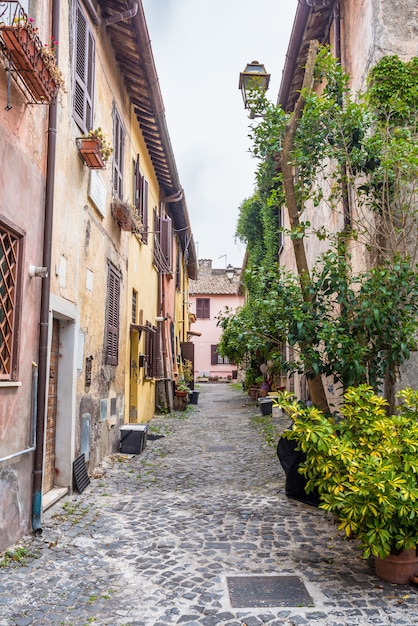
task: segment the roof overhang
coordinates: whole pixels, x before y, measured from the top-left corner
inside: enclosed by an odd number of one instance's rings
[[[180,183],[166,122],[164,107],[152,51],[149,33],[141,0],[130,2],[126,0],[107,0],[97,3],[92,0],[84,0],[87,8],[93,17],[97,27],[106,29],[129,96],[152,162],[161,191],[161,201],[166,203],[185,256],[190,278],[197,276],[197,257],[186,202]]]
[[[299,0],[287,51],[278,98],[278,103],[284,110],[289,112],[293,110],[301,89],[310,41],[315,40],[324,43],[328,35],[334,12],[338,4],[338,0]]]

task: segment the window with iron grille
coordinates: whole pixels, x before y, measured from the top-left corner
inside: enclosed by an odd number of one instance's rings
[[[120,275],[114,267],[109,264],[108,271],[107,308],[106,311],[106,364],[118,365],[118,352],[119,330],[120,298]]]
[[[17,355],[18,319],[20,288],[20,282],[19,278],[21,262],[22,236],[4,224],[0,222],[0,380],[15,380],[17,376]]]
[[[82,10],[79,2],[77,2],[75,20],[75,28],[74,79],[73,108],[73,116],[77,124],[83,133],[87,133],[93,126],[94,65],[95,53],[95,43],[87,20]]]
[[[222,357],[218,352],[218,344],[214,345],[211,345],[211,364],[213,365],[230,364],[228,357]]]
[[[142,223],[143,229],[140,236],[143,243],[148,243],[148,182],[142,174],[141,176],[140,165],[140,155],[138,154],[136,159],[134,173],[134,195],[136,211]]]
[[[113,107],[113,194],[115,198],[118,198],[123,201],[123,173],[124,151],[124,130],[120,116],[115,105]]]
[[[196,317],[199,319],[210,319],[210,298],[196,298]]]

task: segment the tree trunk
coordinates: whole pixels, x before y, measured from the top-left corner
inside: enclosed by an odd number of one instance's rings
[[[297,200],[294,182],[294,173],[290,155],[293,147],[294,139],[305,104],[304,91],[313,87],[314,73],[314,67],[319,45],[317,41],[311,41],[308,54],[302,89],[294,109],[285,130],[282,151],[280,157],[280,166],[283,178],[283,185],[291,230],[299,229],[300,223],[299,217],[300,211]],[[305,301],[309,301],[310,297],[306,293],[305,286],[310,282],[310,275],[303,238],[293,238],[292,240],[298,274]],[[321,374],[307,380],[312,402],[326,413],[330,413]],[[300,349],[304,354],[304,347],[300,344]]]

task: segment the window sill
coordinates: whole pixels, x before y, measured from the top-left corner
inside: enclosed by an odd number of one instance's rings
[[[0,381],[0,388],[7,387],[18,387],[22,386],[22,382],[20,381]]]

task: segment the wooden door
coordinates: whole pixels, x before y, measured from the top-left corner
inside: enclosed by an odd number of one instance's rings
[[[56,433],[57,399],[58,368],[59,360],[59,337],[60,325],[59,320],[54,319],[53,322],[50,362],[48,393],[47,424],[46,425],[46,439],[43,486],[43,492],[46,493],[54,487],[55,471],[55,455]]]

